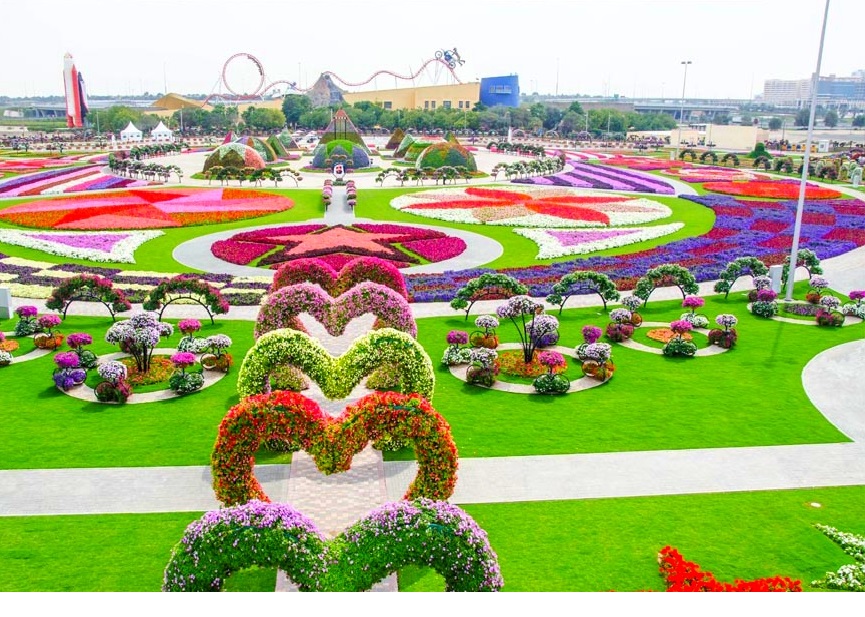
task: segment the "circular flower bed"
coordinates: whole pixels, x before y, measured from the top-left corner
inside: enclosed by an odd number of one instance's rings
[[[490,188],[476,187],[438,189],[400,196],[391,202],[392,208],[420,216],[453,222],[521,227],[550,227],[554,228],[597,227],[640,224],[670,216],[672,212],[666,205],[646,199],[575,189],[519,186]]]
[[[799,194],[799,181],[756,181],[734,182],[726,181],[724,182],[709,182],[702,185],[705,189],[712,192],[745,197],[757,197],[777,199],[797,199]],[[806,188],[806,199],[835,199],[843,196],[838,190],[820,187],[809,184]]]
[[[168,381],[174,371],[174,366],[169,356],[165,355],[155,355],[151,357],[149,371],[145,372],[139,372],[135,358],[131,357],[126,357],[119,360],[127,369],[127,382],[132,386],[143,386],[156,384]]]
[[[226,240],[220,240],[212,244],[211,253],[216,257],[233,264],[275,268],[300,258],[318,258],[336,270],[358,257],[375,257],[386,260],[401,268],[419,264],[440,262],[461,255],[467,247],[463,240],[439,231],[401,225],[381,224],[357,224],[350,226],[302,225],[279,227],[239,233]]]
[[[650,339],[665,344],[680,336],[668,328],[657,328],[647,331],[646,336]],[[682,333],[681,338],[686,341],[691,342],[693,339],[692,335],[687,333]]]
[[[293,207],[293,200],[262,191],[225,187],[213,189],[200,189],[188,188],[116,191],[110,194],[82,195],[21,203],[0,211],[0,220],[23,227],[86,230],[135,229],[165,228],[220,223],[266,215],[287,210]]]
[[[499,352],[498,361],[500,374],[517,377],[534,378],[549,373],[550,371],[549,367],[540,361],[540,355],[547,352],[542,352],[535,350],[531,363],[525,363],[522,350],[508,350]],[[566,364],[552,366],[552,374],[561,374],[566,370],[567,366]]]

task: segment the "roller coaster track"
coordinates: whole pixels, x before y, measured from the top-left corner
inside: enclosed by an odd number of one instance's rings
[[[233,55],[227,59],[223,66],[220,78],[221,83],[232,96],[233,101],[247,101],[261,98],[276,85],[285,85],[292,90],[302,93],[307,92],[313,88],[298,88],[297,83],[284,80],[273,81],[265,85],[266,78],[262,63],[252,54],[242,52]],[[240,94],[234,91],[228,83],[227,74],[228,67],[231,62],[240,58],[245,58],[253,63],[258,70],[260,78],[258,85],[252,94]],[[358,82],[350,82],[342,78],[332,71],[326,71],[321,74],[326,75],[345,86],[356,87],[367,85],[381,75],[386,75],[404,81],[417,79],[429,65],[436,63],[440,64],[446,68],[457,83],[463,83],[456,74],[453,67],[443,58],[431,58],[422,64],[418,70],[408,75],[401,74],[387,69],[376,71],[365,80]],[[203,101],[202,106],[208,104],[213,97],[219,98],[223,96],[213,92]]]

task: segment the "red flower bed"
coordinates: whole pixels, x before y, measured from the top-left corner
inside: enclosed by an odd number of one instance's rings
[[[775,233],[781,232],[789,227],[789,223],[783,221],[767,220],[757,220],[750,228],[751,230]]]
[[[447,237],[447,238],[423,240],[404,242],[403,246],[428,261],[437,262],[455,257],[463,253],[466,248],[465,242],[461,238]]]
[[[834,215],[826,213],[812,212],[805,211],[803,214],[802,223],[805,224],[821,225],[834,226],[836,220]]]
[[[865,234],[865,230],[859,229],[847,229],[837,228],[830,231],[824,238],[826,240],[841,240],[855,242],[860,245]]]
[[[216,257],[232,263],[246,264],[251,262],[265,254],[273,248],[270,245],[232,240],[222,240],[214,242],[211,246],[211,252]]]
[[[667,592],[802,592],[802,586],[801,581],[779,576],[757,579],[750,581],[737,580],[733,583],[725,583],[717,581],[711,572],[702,571],[699,565],[693,562],[686,561],[678,551],[670,546],[665,546],[658,555],[660,572],[667,586]]]
[[[108,194],[87,194],[21,203],[0,211],[0,220],[27,227],[91,230],[159,228],[219,223],[276,213],[294,207],[290,199],[256,190],[223,188],[215,189],[178,189],[128,189]]]
[[[777,235],[760,243],[760,246],[779,249],[789,248],[792,244],[792,236],[786,235]]]
[[[752,197],[762,197],[778,199],[797,199],[799,192],[799,184],[795,183],[779,181],[748,181],[744,182],[716,182],[706,183],[702,186],[708,191],[730,195]],[[843,196],[838,190],[809,185],[806,188],[806,199],[834,199]]]

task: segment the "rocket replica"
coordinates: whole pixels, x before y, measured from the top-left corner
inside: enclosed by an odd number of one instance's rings
[[[64,57],[64,72],[63,70],[66,104],[67,127],[74,128],[79,128],[84,126],[84,118],[88,112],[88,105],[83,77],[78,71],[75,65],[71,54],[66,53]]]

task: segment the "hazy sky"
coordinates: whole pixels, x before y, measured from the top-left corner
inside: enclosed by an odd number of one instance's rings
[[[115,2],[41,0],[37,3],[9,0],[2,7],[0,94],[14,96],[62,94],[63,53],[70,51],[84,75],[89,93],[131,95],[164,91],[207,94],[217,88],[223,64],[233,54],[246,51],[262,60],[268,81],[287,79],[309,86],[322,71],[329,70],[349,81],[360,82],[377,70],[414,71],[438,49],[456,47],[466,63],[457,70],[461,80],[518,73],[523,92],[680,97],[683,79],[682,60],[689,60],[686,97],[747,97],[761,93],[765,78],[809,78],[815,66],[825,0],[436,0],[432,2],[381,0],[228,0],[119,0]],[[865,67],[865,57],[860,53],[865,11],[860,0],[831,0],[822,73],[843,76]],[[232,62],[228,74],[234,90],[249,91],[259,82],[256,68],[247,62]],[[417,84],[445,83],[448,76],[429,69]],[[378,77],[378,88],[394,88],[394,78]]]

